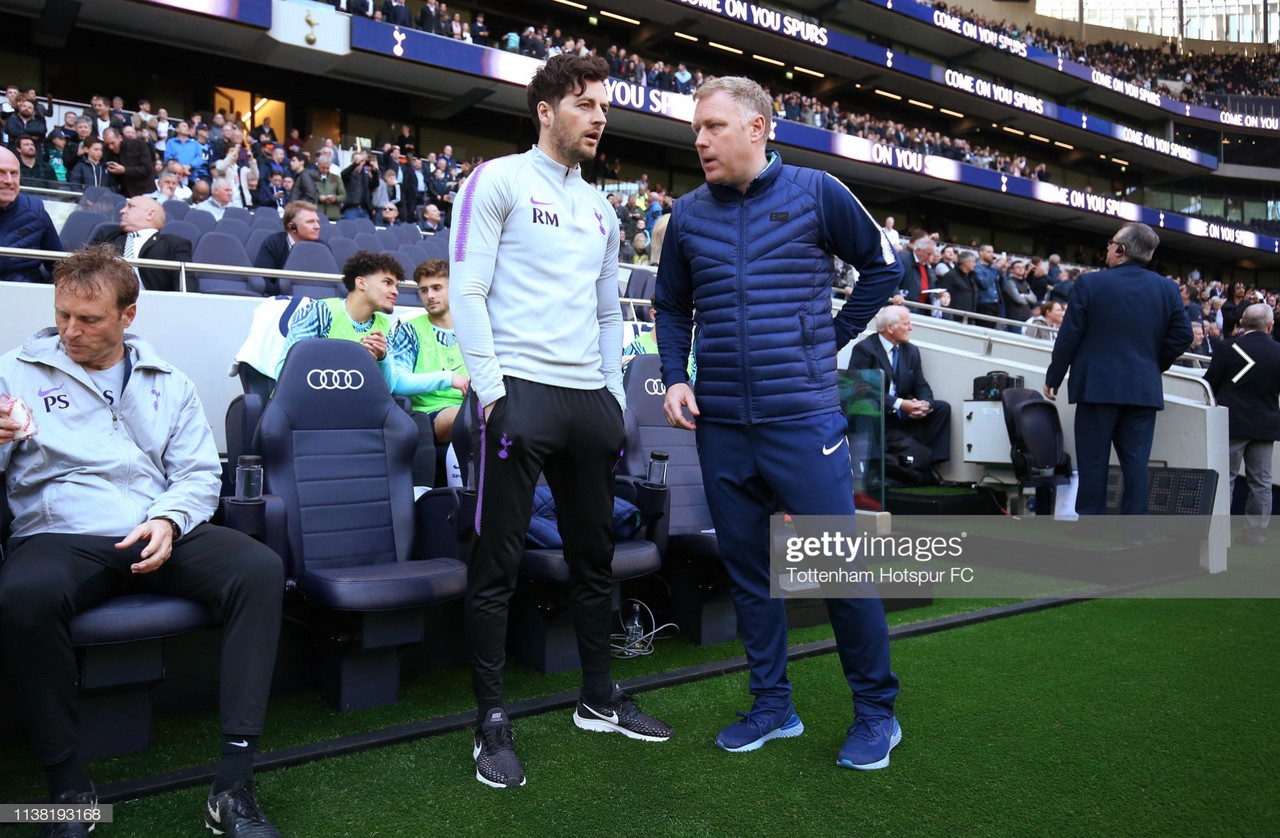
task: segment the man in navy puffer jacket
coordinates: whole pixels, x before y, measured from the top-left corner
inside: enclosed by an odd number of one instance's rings
[[[784,601],[770,598],[769,518],[779,505],[795,515],[854,515],[850,454],[837,386],[837,354],[900,286],[904,272],[891,243],[860,202],[841,182],[821,171],[784,165],[777,153],[765,153],[772,115],[770,97],[753,80],[721,77],[699,88],[692,128],[707,183],[676,202],[662,251],[655,295],[657,339],[666,390],[664,410],[672,426],[696,430],[705,490],[731,587],[750,668],[751,711],[719,733],[717,744],[730,753],[753,750],[768,740],[802,734],[786,673],[787,640]],[[902,733],[893,713],[898,682],[890,667],[888,633],[882,602],[874,596],[826,601],[846,678],[853,691],[856,719],[836,760],[841,766],[862,769],[884,768]],[[832,254],[857,268],[860,279],[837,317],[831,314]],[[695,321],[698,329],[696,394],[687,384],[686,365]],[[686,406],[697,426],[683,415]]]
[[[0,246],[55,251],[64,249],[52,221],[38,198],[20,195],[20,168],[18,158],[8,149],[0,147]],[[0,257],[0,281],[35,282],[47,282],[39,259],[18,257]]]

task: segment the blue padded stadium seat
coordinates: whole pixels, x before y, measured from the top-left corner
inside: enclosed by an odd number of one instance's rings
[[[218,220],[211,213],[200,210],[197,205],[191,212],[190,211],[182,221],[195,225],[201,234],[213,232]]]
[[[401,242],[400,239],[394,231],[389,228],[376,230],[374,234],[380,243],[378,250],[395,250]]]
[[[164,678],[163,639],[216,625],[214,615],[197,602],[167,595],[136,593],[113,598],[73,616],[69,627],[73,645],[78,649],[79,679],[79,757],[86,759],[107,758],[145,750],[151,743],[151,689]],[[11,517],[6,500],[0,492],[0,549],[7,543]],[[0,487],[4,486],[4,475],[0,472]]]
[[[198,263],[245,267],[246,271],[242,274],[207,273],[193,272],[196,282],[196,289],[201,293],[253,296],[263,296],[267,293],[264,279],[255,273],[252,264],[239,240],[233,236],[215,231],[201,237],[195,246],[192,261]]]
[[[228,234],[234,236],[242,243],[247,241],[250,231],[249,225],[246,221],[225,217],[215,223],[214,232]]]
[[[111,221],[105,213],[91,210],[75,210],[69,214],[60,233],[60,238],[64,246],[68,251],[77,250],[90,240],[92,231],[99,225]]]
[[[339,236],[329,239],[326,243],[329,247],[336,263],[341,268],[359,249],[354,241],[349,238]]]
[[[347,620],[344,632],[320,631],[321,637],[355,637],[353,643],[334,643],[326,652],[325,691],[335,706],[345,710],[395,703],[399,694],[398,646],[423,640],[425,607],[462,596],[465,589],[466,567],[453,556],[414,561],[415,509],[410,465],[417,442],[417,426],[393,400],[371,355],[359,344],[344,340],[313,339],[297,343],[287,356],[273,396],[264,409],[258,427],[258,448],[263,457],[267,490],[283,499],[287,577],[320,623]],[[437,489],[428,498],[454,503],[454,493]]]
[[[733,640],[737,631],[736,617],[728,593],[728,577],[719,556],[718,545],[705,495],[695,433],[670,427],[662,408],[665,391],[661,384],[659,355],[639,355],[632,360],[625,371],[627,449],[620,472],[639,478],[646,476],[651,453],[656,450],[668,452],[669,513],[662,523],[657,539],[664,552],[663,575],[671,588],[671,619],[680,626],[681,632],[702,645]]]
[[[329,248],[321,242],[299,241],[291,248],[283,270],[328,274],[340,274],[341,270]],[[345,296],[345,288],[335,276],[335,281],[329,282],[318,279],[293,278],[291,282],[294,295],[302,294],[314,298]]]
[[[354,240],[359,250],[368,251],[374,253],[380,252],[385,248],[382,241],[375,233],[359,233],[354,236]]]
[[[271,208],[259,208],[258,212],[254,213],[252,222],[250,225],[252,231],[265,230],[271,233],[283,231],[283,224],[279,215]]]
[[[439,258],[447,261],[449,258],[449,238],[447,233],[438,233],[431,236],[425,236],[422,241],[421,246],[426,253],[428,258]]]
[[[339,234],[340,236],[354,240],[355,236],[363,232],[360,225],[354,219],[340,219],[337,223]]]
[[[232,206],[225,208],[223,216],[223,220],[235,220],[243,222],[247,226],[251,226],[255,216],[247,209],[242,207]]]
[[[167,220],[183,220],[192,207],[187,202],[175,199],[167,199],[161,204]]]
[[[170,221],[165,223],[162,231],[168,234],[178,235],[188,239],[194,249],[203,233],[197,225],[185,220]],[[208,213],[201,212],[190,215],[199,215],[211,218]]]
[[[406,281],[411,279],[419,261],[412,254],[397,250],[386,250],[382,251],[383,255],[388,255],[397,260],[401,265],[405,272]]]
[[[393,225],[390,229],[397,237],[399,244],[416,244],[420,242],[422,238],[421,232],[415,225],[408,223]]]

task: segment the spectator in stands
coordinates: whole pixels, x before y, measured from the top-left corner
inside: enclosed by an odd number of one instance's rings
[[[933,266],[935,277],[940,281],[949,273],[955,269],[958,257],[958,253],[954,245],[946,245],[942,249],[937,263]]]
[[[1071,294],[1075,285],[1078,273],[1075,269],[1063,268],[1060,272],[1058,281],[1050,288],[1048,298],[1056,300],[1065,304],[1069,303]]]
[[[203,150],[199,142],[192,137],[192,130],[190,124],[185,120],[181,120],[176,124],[176,136],[168,141],[163,158],[166,164],[171,160],[175,160],[183,166],[183,182],[190,178],[203,161]]]
[[[1232,283],[1228,300],[1222,307],[1222,334],[1228,337],[1232,336],[1244,310],[1250,304],[1245,283],[1237,281]]]
[[[1025,332],[1027,336],[1037,339],[1056,341],[1057,334],[1056,329],[1060,327],[1066,310],[1066,305],[1060,301],[1051,299],[1046,301],[1039,306],[1039,314],[1032,317]]]
[[[524,770],[515,752],[511,722],[503,705],[506,626],[537,476],[545,470],[556,505],[570,568],[572,609],[584,681],[573,720],[578,727],[660,742],[671,737],[671,726],[644,714],[611,678],[609,646],[613,550],[611,489],[614,469],[625,434],[622,420],[621,315],[617,293],[618,262],[605,199],[582,178],[582,166],[593,160],[606,123],[608,65],[602,58],[560,55],[540,66],[526,90],[530,113],[538,129],[538,145],[523,154],[507,156],[485,165],[486,176],[469,180],[453,239],[450,302],[457,332],[483,415],[483,431],[471,452],[483,489],[476,514],[485,524],[473,541],[468,571],[466,619],[478,712],[474,751],[477,780],[495,788],[524,786]],[[600,224],[566,237],[553,219],[573,206]],[[532,299],[554,317],[528,316]]]
[[[120,224],[103,226],[93,237],[90,244],[107,244],[127,260],[144,259],[184,262],[192,261],[192,243],[185,237],[161,232],[167,217],[160,203],[149,197],[135,197],[127,200],[120,212]],[[133,268],[143,288],[155,291],[181,291],[179,270],[174,269],[152,268]]]
[[[376,165],[370,158],[367,152],[360,151],[353,154],[351,163],[341,172],[346,192],[346,198],[342,208],[341,217],[347,219],[369,218],[376,177]]]
[[[349,14],[371,17],[373,10],[373,0],[331,0],[339,12],[345,12]]]
[[[974,277],[977,288],[977,313],[994,316],[1000,315],[1000,300],[1001,270],[996,264],[993,245],[985,244],[979,247],[978,256],[978,263],[975,267]]]
[[[49,136],[44,152],[45,158],[53,172],[57,181],[65,183],[68,179],[68,172],[65,166],[64,153],[66,149],[68,134],[60,129],[55,129]]]
[[[381,10],[383,21],[393,25],[411,29],[413,28],[411,13],[403,0],[384,0]]]
[[[978,287],[976,275],[976,255],[971,251],[965,251],[959,255],[956,269],[947,273],[943,279],[939,280],[940,286],[946,289],[950,296],[949,308],[958,312],[972,313],[977,311],[977,299]]]
[[[316,205],[299,201],[289,203],[284,207],[283,222],[285,229],[266,238],[253,261],[254,267],[270,269],[282,269],[286,263],[289,253],[297,242],[303,241],[312,242],[319,241],[320,223]]]
[[[107,168],[120,186],[121,193],[127,197],[145,195],[155,190],[155,173],[152,155],[146,144],[142,140],[124,138],[120,131],[114,128],[110,128],[103,132],[102,138],[106,151]]]
[[[400,222],[399,215],[399,209],[395,203],[388,202],[382,206],[377,221],[379,225],[388,228]]]
[[[63,251],[64,247],[52,222],[41,201],[33,196],[21,195],[20,160],[8,148],[0,147],[0,246],[34,250]],[[22,257],[0,257],[0,281],[25,282],[48,282],[39,259]]]
[[[426,234],[430,234],[447,233],[447,228],[444,222],[439,208],[433,203],[428,203],[423,207],[422,212],[423,218],[418,224],[420,231]]]
[[[1161,375],[1186,349],[1192,338],[1189,320],[1180,302],[1176,284],[1146,268],[1160,240],[1146,224],[1134,223],[1124,225],[1106,247],[1107,270],[1084,275],[1076,285],[1053,352],[1044,387],[1045,395],[1052,400],[1070,368],[1069,398],[1076,405],[1075,430],[1079,476],[1076,512],[1081,515],[1105,515],[1108,460],[1113,444],[1122,469],[1124,487],[1120,507],[1121,515],[1146,515],[1148,511],[1148,467],[1157,411],[1164,408]]]
[[[481,46],[489,46],[490,33],[485,20],[484,12],[477,12],[471,26],[471,35],[472,43]]]
[[[105,132],[109,129],[123,130],[125,121],[112,115],[109,103],[105,97],[99,95],[91,97],[91,107],[94,114],[92,135],[105,139]]]
[[[87,150],[87,142],[92,139],[100,139],[92,136],[91,131],[92,120],[86,116],[79,116],[74,119],[73,128],[67,146],[64,150],[64,165],[70,173],[74,171],[76,164],[83,160]]]
[[[439,259],[430,259],[417,266],[413,278],[426,313],[398,324],[389,341],[395,376],[393,395],[411,397],[412,417],[419,427],[419,443],[413,466],[414,484],[422,486],[435,486],[436,459],[435,443],[450,443],[453,424],[470,382],[453,327],[448,298],[449,262]]]
[[[165,170],[155,181],[156,190],[148,195],[161,203],[167,200],[182,200],[177,196],[180,185],[179,175]]]
[[[1204,369],[1208,363],[1199,358],[1189,357],[1191,355],[1208,355],[1209,351],[1205,345],[1205,333],[1203,321],[1191,320],[1192,338],[1190,344],[1186,349],[1186,354],[1175,362],[1179,366],[1196,369]]]
[[[49,163],[38,155],[38,146],[33,137],[24,135],[20,137],[17,146],[18,157],[20,162],[20,176],[22,184],[34,187],[51,188],[56,182],[56,175]]]
[[[98,186],[112,189],[116,188],[116,182],[103,161],[104,148],[102,140],[97,138],[91,138],[88,142],[85,156],[75,166],[68,179],[71,184],[86,188],[93,186]]]
[[[1216,353],[1205,374],[1205,380],[1213,389],[1217,403],[1229,409],[1229,479],[1234,480],[1243,461],[1249,493],[1245,508],[1248,529],[1243,534],[1244,543],[1259,545],[1264,544],[1272,507],[1272,464],[1274,443],[1280,436],[1280,349],[1270,337],[1274,324],[1274,313],[1266,303],[1256,303],[1243,309],[1239,322],[1240,333],[1233,343],[1239,351]]]
[[[194,204],[193,209],[209,213],[218,221],[222,220],[227,209],[233,206],[232,197],[234,193],[234,186],[230,180],[220,178],[212,183],[212,187],[206,187],[209,191],[210,197],[206,200]],[[196,183],[204,183],[203,180]]]
[[[716,744],[728,751],[754,750],[770,738],[796,736],[803,732],[786,675],[787,641],[784,602],[770,596],[768,520],[780,496],[793,514],[853,515],[852,469],[836,379],[836,353],[902,284],[902,267],[886,234],[847,187],[822,171],[785,165],[776,152],[766,150],[773,117],[770,95],[748,78],[724,77],[707,83],[696,92],[692,128],[707,183],[675,203],[663,245],[654,302],[665,393],[663,410],[671,426],[696,431],[706,491],[720,553],[725,561],[750,670],[751,711],[719,733]],[[890,668],[888,630],[881,601],[872,598],[827,601],[847,682],[853,689],[856,720],[836,762],[849,768],[872,769],[885,766],[902,733],[893,715],[898,683]],[[831,316],[830,290],[835,276],[832,255],[858,269],[859,281],[836,319]],[[686,381],[696,305],[698,328],[697,397]],[[800,267],[830,265],[823,273]],[[740,303],[752,299],[752,312]]]
[[[211,190],[209,182],[205,180],[199,180],[192,184],[189,204],[194,208],[209,200],[211,196]],[[233,186],[233,197],[236,192]],[[235,205],[233,200],[232,206]]]
[[[298,156],[289,159],[290,171],[294,180],[290,193],[290,200],[300,200],[318,204],[318,193],[313,173],[308,169],[304,158]]]
[[[262,138],[264,142],[279,143],[278,138],[271,124],[271,118],[268,116],[263,118],[261,126],[257,130],[258,136]]]
[[[345,299],[331,298],[314,300],[298,309],[290,318],[285,345],[276,372],[276,378],[290,348],[298,341],[313,338],[328,338],[343,339],[361,343],[372,355],[389,387],[395,386],[395,373],[389,355],[387,337],[391,331],[391,322],[387,315],[392,314],[398,294],[397,284],[404,281],[404,269],[394,256],[359,250],[343,266],[343,282],[347,290]]]
[[[127,592],[164,592],[196,600],[220,614],[222,623],[221,758],[205,809],[205,825],[224,833],[279,838],[254,796],[253,759],[263,727],[279,632],[284,579],[280,556],[244,534],[208,524],[218,502],[221,468],[211,429],[192,382],[157,355],[150,345],[125,332],[135,319],[138,288],[133,271],[108,248],[91,248],[64,259],[54,270],[56,328],[46,328],[0,360],[0,390],[39,405],[41,392],[59,391],[57,421],[42,422],[39,435],[14,443],[16,424],[6,411],[0,417],[0,468],[4,468],[14,527],[0,578],[0,622],[7,681],[20,697],[36,758],[46,771],[51,800],[64,804],[94,804],[98,797],[77,749],[77,665],[68,625],[75,613]],[[45,834],[86,835],[93,824],[78,823]],[[96,418],[109,406],[114,420],[106,426]]]
[[[17,100],[14,114],[8,117],[5,124],[5,131],[9,138],[10,148],[16,152],[19,148],[19,141],[24,137],[31,137],[38,152],[43,147],[48,130],[45,119],[36,113],[36,103],[31,97],[23,96]]]
[[[887,306],[878,313],[873,322],[878,337],[865,338],[853,347],[849,367],[850,371],[880,369],[885,377],[884,417],[886,432],[901,431],[930,449],[932,465],[950,460],[951,412],[949,403],[935,398],[923,371],[919,349],[909,342],[912,327],[910,311],[900,306]]]
[[[933,299],[928,291],[938,285],[938,279],[933,270],[933,264],[935,260],[935,243],[931,237],[921,235],[900,251],[899,257],[904,265],[904,270],[901,297],[912,302],[932,303]]]
[[[387,205],[390,204],[396,207],[397,217],[400,213],[399,205],[403,203],[405,190],[397,181],[397,172],[392,169],[383,170],[379,185],[375,188],[372,198],[373,205],[378,209],[378,216],[381,221]]]
[[[137,111],[129,118],[136,131],[140,131],[148,126],[151,119],[155,118],[151,111],[151,102],[147,99],[139,99]]]
[[[1032,308],[1038,303],[1038,299],[1032,290],[1026,276],[1026,263],[1019,260],[1012,264],[1002,284],[1002,290],[1005,300],[1005,316],[1010,320],[1025,321],[1031,317]],[[1010,326],[1008,330],[1017,333],[1021,332],[1021,327]]]
[[[417,19],[416,25],[419,30],[430,33],[435,34],[439,27],[440,20],[438,0],[428,0],[420,9]]]
[[[346,201],[346,191],[342,178],[336,173],[332,172],[332,155],[322,152],[317,158],[317,174],[312,177],[317,195],[317,204],[329,221],[338,221],[341,217],[341,209]]]

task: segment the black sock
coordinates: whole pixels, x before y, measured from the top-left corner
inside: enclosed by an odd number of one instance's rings
[[[256,735],[224,735],[221,746],[221,759],[212,789],[214,794],[243,785],[252,779],[253,761],[260,737]]]
[[[51,800],[56,800],[59,795],[68,792],[83,792],[92,791],[93,787],[91,780],[83,763],[78,756],[74,755],[59,763],[45,767]]]
[[[589,705],[597,707],[607,704],[612,697],[614,685],[610,672],[606,671],[602,673],[584,673],[581,694],[582,699]]]

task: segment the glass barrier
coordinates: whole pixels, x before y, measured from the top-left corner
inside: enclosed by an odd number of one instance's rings
[[[878,511],[884,507],[885,491],[884,376],[882,370],[841,370],[838,375],[841,403],[849,428],[847,435],[853,469],[855,500],[859,507]]]

